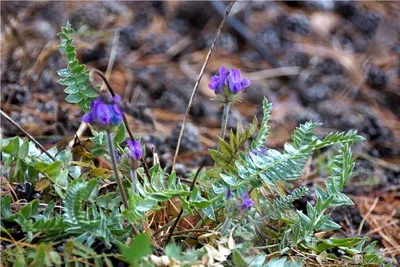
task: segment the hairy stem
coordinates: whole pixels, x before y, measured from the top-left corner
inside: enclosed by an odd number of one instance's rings
[[[225,221],[221,227],[220,233],[221,231],[222,235],[226,235],[224,234],[229,230],[231,223],[232,219],[230,217],[226,217]]]
[[[114,152],[114,147],[113,142],[112,135],[108,130],[107,133],[107,139],[109,147],[111,160],[112,161],[112,165],[114,172],[118,187],[121,193],[121,196],[125,209],[128,209],[128,203],[125,191],[123,187],[122,181],[119,175],[119,170],[118,172],[117,164]]]
[[[229,113],[230,105],[229,103],[225,103],[223,107],[223,112],[221,125],[220,136],[223,139],[225,139],[226,128],[227,126],[228,117]]]
[[[136,170],[134,167],[133,170],[132,168],[130,172],[131,178],[131,183],[132,181],[131,187],[132,185],[132,191],[135,193],[137,193],[137,188],[136,184],[137,176]]]

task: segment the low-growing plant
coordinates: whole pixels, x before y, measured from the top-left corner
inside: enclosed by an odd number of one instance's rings
[[[26,266],[118,266],[120,260],[134,266],[263,266],[267,267],[329,265],[384,266],[384,259],[366,238],[354,237],[331,237],[331,232],[341,228],[328,213],[329,208],[354,204],[342,191],[353,171],[351,145],[364,139],[354,131],[332,133],[322,138],[312,133],[319,123],[308,122],[296,128],[291,139],[281,151],[266,147],[272,106],[267,99],[263,99],[263,117],[260,124],[256,118],[244,129],[228,130],[228,142],[225,136],[229,108],[251,82],[241,76],[240,70],[219,69],[219,75],[212,77],[209,85],[225,108],[217,149],[208,149],[216,165],[204,172],[201,167],[188,179],[182,179],[173,171],[169,174],[154,158],[152,166],[148,168],[144,159],[146,152],[138,140],[134,138],[124,118],[124,104],[117,95],[113,97],[92,84],[91,73],[76,59],[76,50],[72,43],[73,30],[68,22],[59,34],[62,42],[59,50],[67,57],[68,67],[57,72],[61,77],[59,83],[66,86],[66,102],[78,104],[86,114],[82,120],[89,124],[93,136],[71,150],[58,150],[55,146],[45,153],[32,142],[19,137],[3,139],[1,143],[2,173],[8,183],[31,183],[36,191],[43,191],[43,196],[37,199],[27,196],[19,199],[12,192],[1,198],[2,261],[5,265]],[[328,167],[328,176],[324,184],[316,189],[315,203],[308,202],[302,211],[295,207],[295,202],[309,195],[311,191],[299,183],[309,159],[320,149],[331,149],[337,152]],[[96,166],[96,158],[101,156],[109,162],[112,169]]]

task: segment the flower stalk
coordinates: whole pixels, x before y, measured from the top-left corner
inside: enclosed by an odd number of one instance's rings
[[[221,124],[220,137],[223,139],[225,139],[226,130],[228,119],[229,111],[230,107],[230,103],[226,103],[224,104],[223,105],[223,109],[222,120]]]
[[[128,209],[128,202],[127,197],[125,191],[123,187],[122,181],[119,175],[119,170],[118,172],[116,157],[115,157],[113,141],[112,135],[110,131],[106,131],[107,138],[110,154],[112,165],[117,183],[119,189],[121,194],[121,196],[123,203],[125,209]]]

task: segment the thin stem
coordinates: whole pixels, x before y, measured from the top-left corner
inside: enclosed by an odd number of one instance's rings
[[[116,96],[115,92],[112,87],[107,78],[101,71],[96,69],[92,69],[89,74],[89,78],[91,85],[92,88],[100,93],[96,88],[94,84],[94,79],[93,74],[96,74],[100,76],[105,84],[106,84],[108,90],[113,97]],[[123,121],[124,124],[130,138],[132,142],[133,141],[135,140],[132,132],[129,126],[128,121],[124,113],[122,113]],[[151,175],[150,175],[148,167],[143,157],[140,159],[146,175],[149,181],[151,180]]]
[[[175,228],[179,222],[184,210],[183,211],[183,206],[180,211],[180,212],[176,218],[176,219],[169,232],[169,234],[165,243],[165,247],[168,244],[173,234]],[[199,168],[198,169],[192,182],[191,189],[190,187],[190,192],[192,192],[196,183],[196,181],[199,175],[201,170],[204,166],[205,165],[205,161],[203,161],[203,162]],[[189,200],[190,196],[191,195],[187,196],[187,201]]]
[[[114,148],[112,136],[110,132],[108,131],[106,132],[108,144],[109,145],[110,155],[114,172],[116,180],[117,180],[117,184],[121,193],[121,196],[125,209],[128,209],[128,203],[125,191],[120,177],[114,152]]]
[[[230,227],[232,220],[230,217],[226,217],[225,221],[222,226],[221,229],[221,231],[219,231],[223,234],[221,235],[225,235],[225,234]]]
[[[51,160],[56,161],[56,160],[41,144],[31,135],[27,132],[16,122],[4,112],[1,110],[0,109],[0,114],[5,118],[14,126],[24,133],[34,144],[38,146],[40,150],[48,156]],[[75,179],[69,172],[68,175],[71,179]]]
[[[220,136],[223,139],[225,139],[226,127],[227,127],[228,117],[229,113],[230,105],[229,103],[225,103],[223,107],[223,113],[221,125]]]
[[[131,183],[132,181],[131,187],[132,185],[132,191],[135,193],[137,193],[137,188],[136,183],[137,177],[137,173],[135,168],[133,168],[133,170],[132,168],[130,172],[131,178]]]
[[[174,171],[176,162],[177,156],[179,152],[180,146],[182,139],[184,131],[187,118],[189,114],[190,109],[192,105],[193,100],[198,88],[199,84],[204,72],[205,68],[207,65],[214,48],[217,40],[219,36],[232,7],[236,0],[232,0],[230,4],[228,5],[226,9],[225,14],[219,26],[215,37],[206,57],[197,79],[190,98],[184,117],[182,124],[181,130],[179,135],[172,166],[172,171]]]

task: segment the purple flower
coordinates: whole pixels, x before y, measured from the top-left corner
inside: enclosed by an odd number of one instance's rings
[[[219,68],[219,75],[212,76],[208,85],[210,89],[214,90],[216,94],[220,94],[222,93],[222,89],[224,85],[227,85],[227,78],[229,74],[229,73],[224,67],[220,67],[222,68]]]
[[[226,193],[226,198],[227,200],[231,198],[232,196],[232,192],[230,188],[229,187]]]
[[[265,155],[266,149],[265,147],[262,147],[258,149],[254,149],[249,152],[256,155]]]
[[[251,198],[248,198],[248,196],[247,192],[244,192],[242,195],[242,202],[240,206],[240,210],[243,212],[248,210],[248,209],[254,205],[254,203]]]
[[[117,163],[119,163],[121,158],[117,150],[114,150],[115,160],[116,158]]]
[[[120,101],[120,97],[115,95],[114,99],[114,103],[110,104],[103,102],[102,97],[103,96],[99,96],[96,100],[92,101],[90,111],[84,115],[82,119],[84,122],[104,128],[106,126],[115,126],[121,123],[123,119],[121,110],[118,104]]]
[[[239,69],[235,70],[234,69],[230,71],[228,78],[228,83],[231,93],[236,94],[242,91],[246,88],[250,86],[250,82],[248,79],[244,78],[242,78],[241,73]]]
[[[137,161],[141,158],[143,154],[142,149],[142,147],[139,141],[134,140],[132,141],[128,140],[126,141],[127,143],[129,148],[130,154],[133,159]]]

